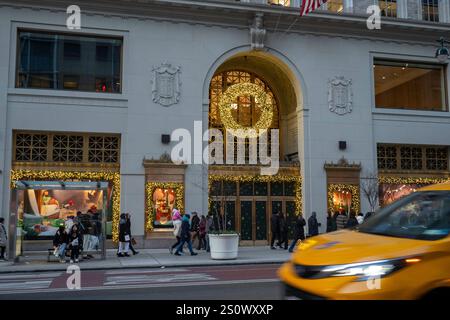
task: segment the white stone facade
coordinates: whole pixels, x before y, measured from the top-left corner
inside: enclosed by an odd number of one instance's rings
[[[315,210],[322,225],[320,231],[324,233],[326,224],[327,196],[325,162],[336,162],[344,156],[349,162],[361,163],[363,170],[375,171],[376,167],[376,143],[449,145],[450,127],[450,112],[429,112],[383,109],[375,109],[374,102],[372,62],[373,57],[402,58],[426,62],[435,62],[436,39],[441,35],[450,31],[450,25],[443,23],[423,23],[419,21],[389,19],[381,31],[370,31],[365,28],[365,17],[356,15],[344,18],[326,13],[319,21],[321,13],[300,19],[286,32],[298,13],[296,8],[278,8],[222,1],[198,1],[200,6],[210,7],[204,10],[184,6],[180,0],[176,5],[153,5],[151,1],[119,4],[109,9],[96,1],[79,1],[82,12],[82,30],[68,31],[65,26],[66,16],[65,9],[49,1],[43,1],[41,8],[33,7],[25,1],[16,1],[6,4],[0,1],[0,155],[0,206],[3,217],[8,218],[10,193],[9,185],[12,154],[12,132],[19,129],[28,130],[82,132],[101,132],[121,134],[121,210],[133,213],[132,234],[144,235],[145,214],[145,179],[143,159],[158,158],[165,152],[170,152],[172,145],[161,144],[161,134],[170,134],[175,128],[185,128],[193,131],[194,121],[202,121],[207,128],[209,83],[217,68],[229,58],[250,50],[249,26],[255,13],[264,12],[267,32],[262,55],[271,59],[285,69],[297,96],[297,104],[291,108],[296,111],[284,120],[298,135],[289,140],[289,150],[298,148],[303,182],[303,211],[307,217]],[[122,94],[76,92],[15,88],[16,42],[18,28],[25,28],[123,37]],[[163,106],[153,101],[152,90],[152,68],[166,62],[181,68],[180,78],[181,83],[179,103]],[[187,211],[207,212],[208,196],[199,186],[206,184],[201,165],[189,165],[186,172],[185,189],[185,207]],[[329,111],[328,81],[339,76],[352,80],[352,112],[341,115]],[[340,151],[337,144],[340,140],[347,141],[347,150]],[[362,212],[369,211],[367,203],[362,196]],[[448,15],[448,3],[442,5]]]

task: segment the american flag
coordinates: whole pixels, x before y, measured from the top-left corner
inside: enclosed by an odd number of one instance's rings
[[[312,12],[318,8],[323,4],[327,2],[327,0],[302,0],[302,3],[300,11],[300,16],[303,16],[311,12]]]

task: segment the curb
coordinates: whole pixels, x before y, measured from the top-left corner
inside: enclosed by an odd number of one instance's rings
[[[80,266],[81,270],[101,270],[132,269],[145,269],[143,268],[159,269],[179,267],[194,267],[217,266],[244,265],[267,264],[283,264],[286,260],[281,261],[279,260],[261,260],[253,261],[245,260],[241,261],[231,260],[226,260],[222,261],[218,260],[213,260],[210,262],[188,263],[169,263],[165,265],[132,265],[122,266],[123,265],[88,266],[84,267]],[[0,274],[22,273],[43,272],[62,271],[66,271],[69,264],[66,263],[51,268],[36,267],[32,269],[20,270],[21,269],[9,270],[0,270]]]

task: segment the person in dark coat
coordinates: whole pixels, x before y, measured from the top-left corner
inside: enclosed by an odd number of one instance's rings
[[[297,218],[295,223],[294,232],[294,238],[289,248],[289,252],[291,252],[292,253],[296,245],[299,240],[302,241],[305,239],[304,227],[306,224],[306,222],[302,215],[300,213]]]
[[[61,223],[58,230],[57,230],[53,239],[53,245],[56,253],[55,255],[59,258],[61,263],[65,263],[65,255],[67,246],[69,241],[69,237],[68,234],[65,229],[65,224]]]
[[[118,256],[121,257],[129,257],[128,250],[129,252],[129,246],[131,238],[129,230],[127,223],[126,215],[127,214],[123,213],[120,215],[119,228],[119,245]]]
[[[271,249],[276,249],[276,247],[274,246],[276,239],[278,242],[279,245],[280,237],[280,231],[279,216],[278,214],[274,212],[272,215],[271,220],[271,232],[272,236],[271,241]]]
[[[283,213],[281,211],[279,214],[279,224],[280,236],[279,247],[282,248],[284,244],[284,249],[287,250],[288,248],[288,225],[285,217]]]
[[[317,220],[316,216],[316,212],[312,212],[312,214],[310,218],[308,220],[308,226],[309,234],[311,237],[319,234],[319,227],[320,225]]]
[[[356,226],[359,225],[358,221],[354,212],[350,213],[350,216],[346,223],[345,228],[351,228]]]
[[[2,217],[0,217],[0,260],[5,260],[5,252],[8,238],[6,229],[4,225],[4,218]]]
[[[194,244],[195,239],[197,239],[199,243],[198,244],[198,248],[201,244],[200,243],[200,219],[198,216],[197,212],[194,211],[192,214],[191,225],[191,231],[190,229],[192,236],[192,244]]]
[[[126,223],[127,231],[130,236],[130,240],[129,249],[132,251],[133,255],[138,255],[136,254],[140,253],[133,248],[133,243],[134,239],[132,238],[131,231],[131,215],[130,213],[126,213]]]
[[[333,215],[331,211],[328,213],[327,220],[327,227],[326,232],[332,232],[337,230],[336,218],[337,214]]]
[[[69,244],[71,251],[71,256],[70,263],[74,263],[72,262],[78,263],[79,261],[79,256],[81,240],[81,234],[77,224],[74,224],[71,229],[69,233]]]
[[[178,246],[174,255],[180,256],[181,254],[182,249],[185,243],[186,243],[191,254],[193,256],[197,255],[198,254],[194,252],[192,248],[191,235],[190,230],[191,232],[190,220],[190,216],[189,214],[185,214],[182,219],[181,232],[180,234],[181,242]]]

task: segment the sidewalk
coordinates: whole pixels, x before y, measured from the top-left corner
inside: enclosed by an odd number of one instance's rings
[[[108,250],[106,260],[102,260],[98,257],[86,260],[80,262],[79,265],[82,270],[109,269],[138,268],[155,268],[178,267],[230,265],[250,264],[281,263],[287,261],[291,255],[287,251],[282,249],[272,250],[267,246],[262,247],[240,247],[238,258],[234,260],[212,260],[209,253],[202,251],[198,251],[198,256],[191,256],[188,253],[183,256],[179,256],[171,255],[167,249],[145,249],[139,250],[139,255],[120,258],[116,257],[116,250]],[[31,252],[24,255],[26,256],[21,258],[20,263],[0,262],[0,273],[21,272],[54,271],[66,270],[69,263],[47,262],[47,252]]]

